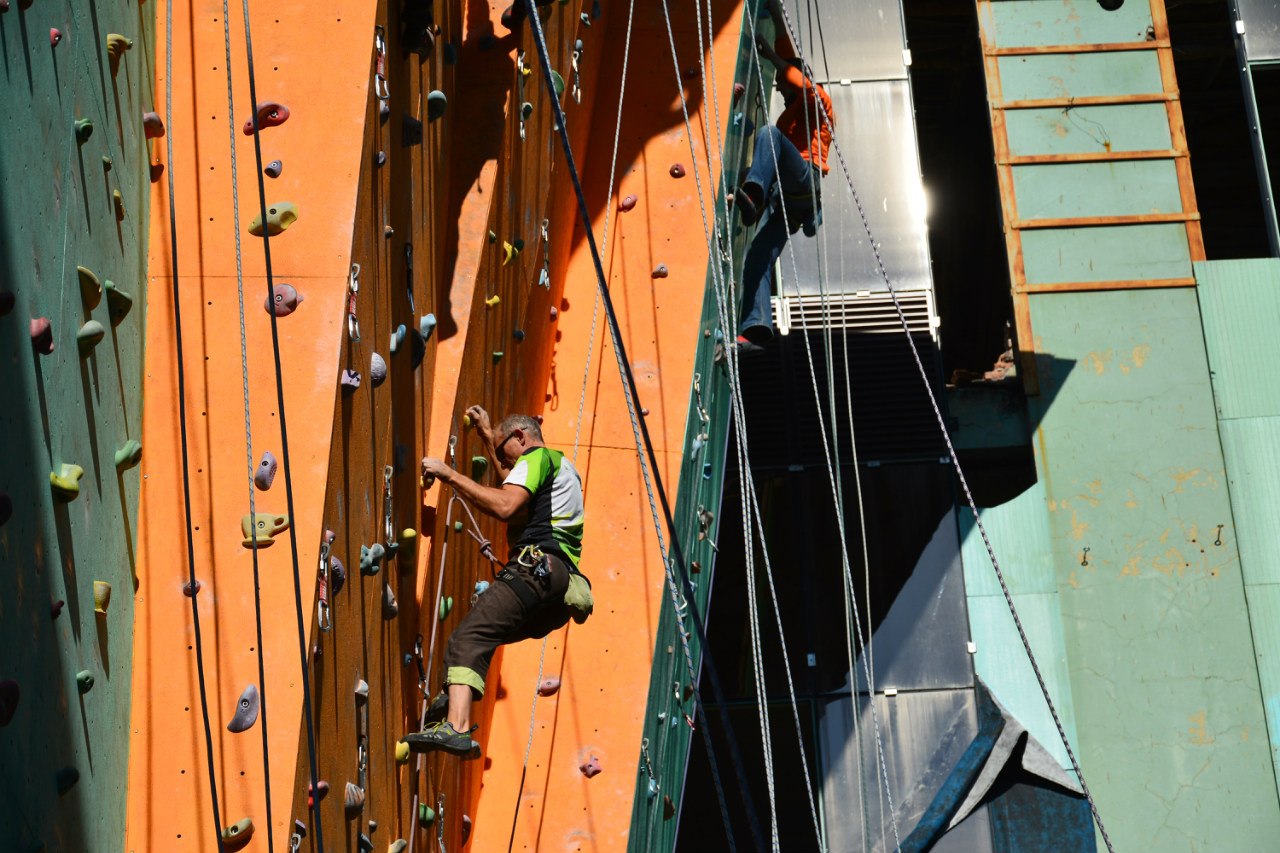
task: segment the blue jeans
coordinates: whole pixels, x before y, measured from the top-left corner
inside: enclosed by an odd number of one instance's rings
[[[753,162],[743,183],[755,183],[762,188],[764,203],[755,235],[745,257],[742,281],[742,303],[739,335],[752,330],[751,338],[772,337],[771,299],[773,288],[773,269],[788,240],[788,224],[792,234],[804,224],[815,225],[820,222],[820,211],[811,195],[811,166],[794,145],[773,125],[762,128],[756,135]],[[781,209],[785,196],[787,206],[785,219]]]

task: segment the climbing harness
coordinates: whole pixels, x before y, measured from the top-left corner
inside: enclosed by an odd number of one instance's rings
[[[357,300],[359,289],[359,279],[361,268],[360,263],[353,263],[349,275],[347,310],[347,326],[349,342],[357,342],[361,341],[357,310]]]
[[[378,24],[375,28],[375,94],[380,101],[387,101],[389,97],[389,89],[386,74],[386,49],[384,37],[385,29]]]

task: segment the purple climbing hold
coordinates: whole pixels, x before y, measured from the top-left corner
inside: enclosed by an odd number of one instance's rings
[[[556,677],[549,677],[540,682],[537,692],[541,697],[548,697],[554,695],[560,689],[561,683],[560,679]]]
[[[619,210],[622,212],[628,212],[635,208],[638,201],[637,195],[631,194],[622,199],[619,205]]]
[[[745,86],[741,83],[735,83],[733,86],[733,102],[736,104],[738,100],[745,92]]]
[[[46,355],[51,354],[54,350],[54,344],[51,323],[48,318],[40,317],[30,320],[30,335],[33,347],[38,353]]]
[[[293,285],[285,283],[273,285],[271,299],[264,301],[264,309],[269,313],[274,313],[276,317],[284,317],[293,313],[304,298]]]
[[[278,468],[277,460],[270,451],[265,451],[255,471],[254,478],[254,484],[260,490],[266,491],[271,487]]]
[[[331,555],[329,559],[329,569],[331,594],[336,595],[339,593],[345,584],[346,576],[346,570],[344,565],[338,557]]]
[[[233,733],[239,733],[251,728],[258,718],[260,705],[259,691],[256,685],[250,683],[242,693],[237,702],[236,710],[231,721],[227,725],[227,729]]]
[[[2,680],[0,684],[0,727],[8,726],[16,712],[20,697],[20,689],[18,683],[13,680]]]
[[[305,823],[299,819],[295,819],[294,826],[294,833],[300,837],[305,837],[307,834],[307,827]]]
[[[6,316],[12,311],[16,303],[16,297],[12,292],[4,291],[0,293],[0,317]]]
[[[654,279],[658,279],[667,278],[669,274],[669,270],[665,264],[659,264],[653,271],[650,276]]]
[[[143,113],[142,120],[145,138],[150,139],[157,138],[161,138],[165,136],[165,127],[161,118],[157,112],[152,111]]]
[[[379,119],[380,123],[385,123],[389,120],[391,113],[390,105],[385,101],[380,102],[379,115]]]
[[[356,370],[345,369],[341,376],[340,383],[341,389],[344,394],[349,394],[353,393],[359,388],[361,381],[361,375]]]
[[[558,310],[555,306],[551,306],[549,310],[549,316],[552,321],[556,320],[558,316]]]
[[[79,352],[82,358],[92,353],[97,344],[101,342],[105,335],[105,329],[99,321],[89,319],[77,332],[77,340]]]
[[[370,363],[370,378],[372,387],[377,388],[386,380],[387,374],[387,366],[385,361],[381,355],[376,352],[371,354]]]
[[[674,178],[681,178],[685,176],[685,170],[682,164],[676,163],[669,168],[669,174]]]
[[[278,159],[270,162],[263,170],[266,176],[272,178],[277,178],[281,175],[283,166],[282,161]]]
[[[258,105],[256,117],[259,130],[280,125],[286,122],[291,114],[288,107],[275,102],[265,102]],[[244,123],[243,132],[245,136],[252,136],[254,132],[254,120],[251,118]]]
[[[465,845],[469,839],[472,829],[472,820],[470,816],[463,814],[460,829],[460,845]]]
[[[60,599],[53,602],[50,609],[51,619],[57,619],[65,606],[65,601]]]
[[[590,759],[582,764],[579,769],[586,778],[590,779],[602,772],[602,767],[597,757],[593,755]]]

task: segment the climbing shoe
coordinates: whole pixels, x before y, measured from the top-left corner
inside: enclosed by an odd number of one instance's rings
[[[448,698],[445,692],[441,691],[432,699],[428,707],[425,717],[425,721],[427,725],[438,723],[446,719],[448,708]]]
[[[739,354],[753,354],[763,352],[765,348],[763,345],[752,341],[742,335],[738,335],[735,340]]]
[[[754,225],[759,219],[763,202],[763,190],[758,184],[747,182],[738,187],[734,195],[734,203],[740,214],[743,225],[748,226]]]
[[[434,724],[430,724],[422,731],[406,735],[402,740],[408,744],[411,752],[427,752],[442,750],[466,758],[478,758],[480,754],[480,746],[470,735],[479,728],[475,725],[466,733],[455,731],[451,723],[446,720]]]

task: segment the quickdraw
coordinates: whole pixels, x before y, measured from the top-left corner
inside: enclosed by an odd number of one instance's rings
[[[543,219],[540,227],[541,241],[541,251],[543,263],[542,268],[539,275],[538,284],[546,289],[550,290],[550,274],[549,253],[550,249],[549,240],[549,219]]]
[[[410,314],[416,314],[414,294],[413,248],[411,243],[405,243],[406,285],[407,297]]]
[[[572,53],[572,73],[573,81],[571,93],[575,103],[581,103],[581,92],[579,63],[583,50],[583,41],[578,39],[575,43],[575,48]]]
[[[380,26],[375,26],[375,46],[376,54],[375,77],[375,93],[379,100],[385,101],[389,99],[389,89],[387,79],[385,75],[386,59],[386,49],[384,37],[384,28]]]
[[[359,277],[361,270],[360,264],[353,262],[349,276],[347,314],[348,339],[353,342],[361,341],[357,311],[357,300],[359,289]]]
[[[330,563],[331,544],[335,537],[334,532],[326,530],[321,541],[318,574],[318,623],[321,630],[328,633],[332,627],[331,610],[329,601],[330,585],[329,567]]]

